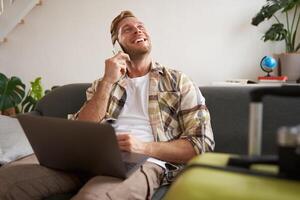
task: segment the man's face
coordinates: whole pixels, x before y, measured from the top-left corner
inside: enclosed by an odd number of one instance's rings
[[[128,17],[119,22],[118,27],[118,40],[124,49],[126,53],[133,56],[137,55],[141,55],[145,54],[150,53],[151,49],[151,43],[149,35],[143,23],[138,20],[137,18],[133,17]]]

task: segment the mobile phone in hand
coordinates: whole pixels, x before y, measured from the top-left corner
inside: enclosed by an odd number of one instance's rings
[[[124,51],[118,41],[117,40],[113,46],[113,54],[115,55],[119,53],[119,52],[123,52],[124,54]]]
[[[121,52],[125,53],[118,41],[117,40],[113,46],[113,54],[115,55],[119,53],[120,52]],[[123,75],[126,74],[127,66],[126,69],[121,71],[121,72]],[[126,63],[129,64],[129,62]]]

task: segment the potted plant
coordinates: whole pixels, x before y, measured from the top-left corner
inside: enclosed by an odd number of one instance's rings
[[[252,25],[258,26],[258,25],[266,20],[274,19],[274,22],[271,26],[266,32],[262,38],[264,42],[269,41],[280,41],[284,40],[286,49],[284,53],[278,55],[281,66],[281,75],[287,75],[290,80],[299,80],[300,76],[300,54],[297,52],[300,48],[300,44],[297,40],[297,35],[299,27],[300,19],[300,0],[266,0],[266,3],[256,15],[256,16],[252,18]]]
[[[43,97],[44,93],[43,89],[41,85],[41,77],[36,78],[32,83],[31,81],[31,86],[26,95],[25,90],[25,85],[20,78],[16,77],[7,78],[4,74],[0,73],[0,114],[9,115],[14,115],[20,113],[30,112],[35,106],[38,101]]]

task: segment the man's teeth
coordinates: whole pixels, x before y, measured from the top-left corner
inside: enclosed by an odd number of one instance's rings
[[[135,42],[137,43],[145,41],[145,39],[141,38],[142,39],[137,39]]]

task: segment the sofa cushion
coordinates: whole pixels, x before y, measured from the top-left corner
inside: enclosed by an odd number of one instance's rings
[[[0,164],[5,164],[18,159],[33,153],[33,151],[25,135],[21,126],[16,118],[7,117],[7,116],[0,115]]]
[[[67,118],[67,115],[73,113],[77,112],[86,100],[86,89],[92,84],[85,83],[79,84],[81,83],[77,84],[71,84],[59,87],[53,90],[40,100],[37,105],[35,111],[39,112],[41,116],[58,117],[63,118]]]

